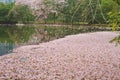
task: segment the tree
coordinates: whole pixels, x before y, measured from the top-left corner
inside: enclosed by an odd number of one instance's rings
[[[0,3],[0,23],[12,23],[8,21],[8,17],[7,16],[10,10],[11,10],[14,5],[13,3],[9,4],[6,4]]]
[[[9,21],[11,21],[15,22],[13,21],[18,22],[23,22],[24,23],[25,22],[34,21],[34,17],[35,18],[33,14],[32,13],[32,12],[28,6],[24,5],[16,5],[9,11],[8,15]]]
[[[114,4],[113,2],[114,6],[113,10],[109,13],[110,19],[110,23],[112,26],[113,31],[119,28],[120,24],[119,26],[120,20],[120,8],[119,10],[120,5],[120,1],[118,0],[113,0]],[[116,44],[120,44],[120,35],[116,37],[112,40],[110,41],[112,42],[116,42]]]
[[[66,1],[62,3],[58,2],[56,4],[54,0],[50,0],[48,1],[53,1],[52,5],[50,2],[47,2],[47,4],[51,4],[58,14],[58,17],[56,18],[61,19],[61,18],[67,23],[81,22],[96,23],[107,23],[109,17],[108,17],[107,13],[111,11],[112,10],[111,6],[112,8],[112,0],[88,0],[90,1],[86,0],[64,0]],[[49,15],[53,17],[50,19],[52,19],[54,18],[54,15],[51,14]]]
[[[42,20],[47,21],[45,20],[50,20],[55,22],[55,19],[59,21],[64,21],[66,23],[72,24],[78,22],[86,22],[92,24],[104,23],[108,23],[109,17],[108,12],[109,12],[113,9],[112,5],[113,6],[112,2],[114,1],[110,0],[62,0],[58,1],[54,0],[45,0],[41,2],[40,1],[37,5],[37,8],[33,11],[36,17],[36,20],[40,20],[40,21]],[[57,16],[55,15],[57,12]],[[54,13],[52,12],[53,10],[54,12]],[[118,0],[117,3],[119,2]]]
[[[53,7],[52,5],[51,5],[53,0],[45,0],[43,1],[41,0],[37,2],[36,7],[35,9],[34,7],[33,14],[34,14],[36,18],[34,19],[37,21],[44,21],[46,24],[46,20],[49,14]]]

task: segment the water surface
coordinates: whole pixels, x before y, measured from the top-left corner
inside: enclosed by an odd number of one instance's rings
[[[8,25],[10,26],[6,25],[0,25],[0,56],[3,55],[10,53],[11,53],[14,48],[25,45],[32,45],[39,44],[39,43],[48,41],[64,37],[67,35],[82,33],[87,32],[102,31],[106,31],[106,29],[104,28],[89,27],[73,26],[75,27],[69,26],[42,26],[36,25],[38,26],[32,26],[34,25],[30,26],[28,25],[24,26]]]

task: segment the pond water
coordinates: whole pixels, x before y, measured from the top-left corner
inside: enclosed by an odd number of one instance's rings
[[[28,25],[24,26],[8,25],[10,26],[6,25],[0,25],[0,56],[10,53],[11,53],[14,48],[25,45],[32,45],[39,44],[39,43],[48,41],[64,37],[64,36],[74,34],[88,32],[98,31],[102,31],[107,30],[103,28],[89,27],[82,27],[78,26],[80,27],[76,26],[78,27],[64,26],[65,27],[59,26],[30,26]]]

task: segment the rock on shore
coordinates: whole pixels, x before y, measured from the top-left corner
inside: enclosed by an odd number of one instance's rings
[[[114,42],[113,44],[108,42],[113,38],[119,34],[116,32],[96,32],[94,33],[88,33],[75,35],[67,36],[67,37],[52,41],[46,43],[42,43],[38,45],[32,45],[20,47],[14,50],[14,53],[6,55],[0,57],[0,80],[120,80],[120,46],[115,46]]]

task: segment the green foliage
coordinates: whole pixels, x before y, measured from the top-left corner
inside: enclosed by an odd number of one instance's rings
[[[112,0],[119,5],[120,5],[120,0]]]
[[[47,20],[51,21],[49,20],[53,21],[54,19],[54,18],[58,21],[62,21],[66,23],[70,23],[69,24],[76,22],[74,23],[79,22],[86,22],[94,24],[97,23],[107,23],[107,22],[109,18],[110,17],[106,14],[109,12],[113,9],[113,7],[112,0],[88,0],[90,1],[86,0],[81,0],[83,1],[77,0],[64,0],[67,1],[63,3],[59,3],[49,2],[44,5],[49,4],[50,6],[53,5],[55,10],[56,10],[58,14],[57,13],[57,18],[56,16],[54,17],[55,16],[50,14],[48,15],[52,17],[48,17],[49,19]],[[48,0],[51,1],[53,0]]]
[[[96,16],[96,20],[99,22],[97,23],[108,23],[109,18],[108,13],[112,10],[113,4],[112,5],[112,0],[101,0],[101,3],[97,6],[101,6],[99,7],[98,8]]]
[[[112,5],[113,7],[112,2],[112,0],[91,0],[91,2],[88,1],[87,3],[87,0],[83,0],[86,2],[83,4],[82,15],[81,16],[83,17],[80,17],[84,19],[82,20],[84,20],[91,24],[103,24],[107,23],[107,22],[109,18],[110,17],[106,14],[112,10]]]
[[[32,11],[28,8],[30,7],[23,5],[14,5],[14,3],[11,3],[7,4],[9,3],[6,4],[0,3],[0,23],[15,23],[20,21],[21,22],[35,21],[34,20],[35,17],[32,15]]]
[[[109,22],[112,27],[113,31],[117,30],[118,27],[120,22],[120,11],[118,12],[110,12],[108,13],[109,17]]]
[[[118,44],[120,44],[120,36],[118,36],[116,37],[110,41],[111,43],[115,42],[117,47]]]
[[[79,6],[80,4],[79,0],[66,0],[65,6],[60,10],[59,10],[62,15],[63,13],[64,18],[66,23],[73,23],[75,20],[75,22],[79,21],[80,17],[81,9]]]
[[[120,0],[112,0],[114,1],[113,4],[114,6],[112,11],[108,13],[109,17],[109,22],[112,27],[112,29],[113,31],[118,30],[119,30],[120,16],[120,8],[119,10],[120,4]],[[120,44],[120,35],[116,37],[109,42],[116,42],[116,46],[118,44]]]
[[[113,5],[114,5],[112,9],[108,14],[109,18],[109,23],[112,27],[113,32],[114,31],[118,29],[120,21],[120,15],[119,2],[118,0],[113,0]]]
[[[8,15],[9,21],[23,22],[24,23],[25,22],[34,21],[34,17],[35,18],[32,14],[32,12],[29,8],[28,6],[24,5],[16,5],[9,11]]]
[[[0,3],[0,23],[9,23],[8,18],[7,16],[9,12],[12,8],[14,5],[13,3],[9,4],[6,4]]]

